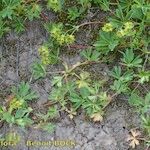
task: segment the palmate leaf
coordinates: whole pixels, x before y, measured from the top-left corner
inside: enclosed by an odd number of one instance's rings
[[[128,82],[132,80],[133,78],[133,72],[129,71],[126,71],[123,75],[122,72],[121,67],[119,66],[115,66],[114,68],[110,73],[110,75],[116,79],[121,81],[124,82]]]
[[[127,50],[123,53],[121,54],[123,54],[123,58],[121,59],[125,66],[126,64],[126,66],[131,68],[134,67],[141,67],[142,60],[139,56],[135,57],[135,55],[132,49],[125,49]]]
[[[32,72],[34,79],[38,79],[46,76],[46,72],[45,68],[41,63],[35,62],[34,64],[33,62],[32,68]]]
[[[42,9],[41,6],[35,3],[34,5],[33,3],[33,5],[30,10],[29,8],[26,13],[26,15],[31,22],[34,18],[40,18],[40,14]]]
[[[82,104],[82,108],[85,109],[87,114],[90,115],[94,113],[99,112],[101,109],[102,108],[100,103],[97,103],[92,101],[88,99],[86,99],[86,101]]]
[[[9,17],[7,18],[12,19],[12,17],[14,13],[14,9],[16,9],[19,4],[20,6],[21,0],[2,0],[3,9],[4,10],[0,11],[0,16],[3,18]]]
[[[18,91],[16,87],[13,87],[12,90],[13,94],[17,96],[16,97],[19,99],[22,99],[26,101],[27,100],[32,100],[38,98],[38,97],[37,93],[33,91],[30,89],[30,85],[27,83],[23,82],[22,81],[18,87]]]
[[[4,120],[10,124],[13,124],[15,121],[15,117],[11,115],[12,114],[8,112],[4,112],[2,118],[2,120]]]
[[[120,2],[120,4],[121,8],[127,11],[129,11],[131,6],[132,6],[133,2],[133,0],[119,0]]]
[[[61,104],[62,102],[65,106],[66,102],[65,96],[68,94],[74,93],[74,91],[75,87],[76,87],[74,82],[69,82],[65,84],[61,84],[63,85],[59,87],[58,86],[54,88],[53,89],[50,94],[49,96],[49,100],[57,101],[61,101]]]
[[[119,5],[117,10],[116,8],[116,12],[114,17],[109,18],[109,21],[112,22],[115,27],[120,28],[124,23],[129,21],[131,19],[132,15],[133,12],[131,10],[126,12],[123,11],[123,7],[120,5]]]
[[[121,67],[119,66],[115,66],[111,72],[110,73],[111,76],[117,79],[120,79],[121,75]]]
[[[112,90],[116,91],[116,93],[120,94],[121,93],[125,93],[129,90],[128,85],[128,83],[126,83],[120,80],[115,80],[112,86],[111,87]]]
[[[141,117],[142,121],[142,123],[144,127],[149,134],[150,136],[150,116],[148,115],[144,115],[146,116],[142,115]],[[149,143],[147,144],[150,144],[150,141],[148,141]]]
[[[137,93],[132,93],[129,99],[129,104],[138,108],[139,110],[137,111],[139,111],[143,114],[147,112],[149,110],[150,106],[150,93],[147,93],[144,99],[136,94]]]
[[[84,57],[89,61],[98,61],[99,60],[100,52],[96,51],[97,50],[92,51],[92,49],[89,49],[82,51],[80,54]]]
[[[90,78],[89,79],[90,75],[88,72],[83,72],[81,73],[80,74],[80,79],[76,81],[76,83],[78,86],[78,88],[88,87],[89,86]]]
[[[85,101],[86,100],[82,98],[82,97],[75,93],[72,93],[70,96],[69,100],[70,98],[70,100],[73,104],[73,106],[75,110],[79,108],[81,105],[82,107],[82,105]]]
[[[63,86],[62,85],[62,81],[63,77],[61,76],[55,76],[52,81],[52,86],[57,85],[59,87]]]
[[[27,116],[31,113],[29,112],[32,112],[32,108],[30,107],[26,109],[26,108],[19,109],[17,110],[15,115],[15,119],[26,117],[29,117]]]
[[[9,17],[7,18],[12,19],[12,16],[14,12],[13,9],[9,8],[11,7],[7,7],[0,12],[0,17],[1,15],[3,19],[4,18]]]
[[[139,83],[143,84],[145,82],[149,82],[150,80],[150,71],[142,71],[138,73],[140,74],[136,75],[141,79],[139,79]]]
[[[134,93],[132,93],[128,101],[130,105],[137,107],[139,107],[143,106],[143,99],[136,94]]]
[[[17,124],[22,127],[28,126],[33,124],[34,123],[30,118],[26,117],[22,118],[20,118],[15,120],[16,124]]]
[[[110,0],[100,0],[102,1],[98,0],[94,0],[94,3],[99,4],[102,10],[107,11],[109,10]]]
[[[99,39],[94,45],[99,52],[103,54],[107,54],[109,51],[113,51],[118,44],[119,44],[119,40],[117,39],[116,35],[110,32],[106,32],[100,31],[99,38]]]
[[[76,7],[72,7],[68,9],[68,18],[72,21],[78,18],[78,16],[79,18],[83,10],[81,8],[80,10]]]
[[[147,15],[148,11],[150,11],[150,5],[148,1],[142,0],[134,0],[135,4],[133,5],[132,6],[132,10],[131,8],[132,13],[133,11],[132,18],[136,19],[143,20],[146,15]]]
[[[13,19],[14,22],[13,22],[12,26],[17,34],[18,33],[25,31],[24,21],[23,18],[18,18],[18,16],[14,16]]]

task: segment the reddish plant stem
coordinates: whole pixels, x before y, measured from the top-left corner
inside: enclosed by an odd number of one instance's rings
[[[42,11],[40,15],[44,20],[45,21],[47,21],[45,22],[49,21],[49,19]]]

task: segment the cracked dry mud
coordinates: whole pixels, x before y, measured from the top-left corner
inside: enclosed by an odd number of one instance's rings
[[[0,149],[21,150],[128,150],[129,146],[126,140],[127,135],[130,129],[140,124],[138,116],[134,112],[133,114],[133,109],[129,107],[128,103],[122,97],[118,97],[113,103],[108,106],[104,119],[103,123],[93,123],[87,120],[82,112],[76,117],[71,121],[66,114],[60,114],[56,124],[56,128],[55,132],[50,134],[42,131],[36,130],[32,128],[24,130],[14,126],[10,128],[5,124],[1,127],[0,132],[1,136],[5,135],[8,131],[12,130],[16,132],[21,136],[21,140],[17,147],[5,148],[5,147]],[[1,58],[0,67],[0,103],[3,103],[5,98],[7,97],[10,92],[10,87],[17,84],[21,80],[29,81],[31,76],[30,67],[33,61],[38,60],[38,55],[37,51],[39,46],[45,41],[47,37],[46,33],[41,24],[38,21],[33,23],[29,23],[26,32],[20,36],[11,33],[1,40],[0,49]],[[41,81],[35,81],[31,83],[32,88],[38,92],[40,96],[39,100],[32,105],[33,109],[37,110],[42,107],[43,103],[47,102],[48,96],[51,89],[51,80],[52,76],[49,74],[46,78]],[[54,146],[28,147],[26,145],[26,140],[39,141],[62,140],[72,140],[76,142],[76,146],[72,148],[68,147],[52,147]],[[66,54],[62,54],[62,58],[69,64],[74,64],[81,60],[78,53],[71,56]],[[90,69],[100,75],[106,73],[108,69],[108,66],[103,64],[98,64]],[[52,65],[49,67],[49,71],[57,71],[62,69],[62,65]],[[140,147],[135,150],[142,150],[142,148]],[[80,39],[84,39],[82,37],[84,35],[81,35]],[[51,16],[52,21],[54,16]],[[78,42],[82,44],[82,41]]]

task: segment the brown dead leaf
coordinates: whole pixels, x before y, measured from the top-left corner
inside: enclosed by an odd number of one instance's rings
[[[73,116],[76,116],[77,112],[72,108],[70,110],[66,109],[66,112],[68,112],[68,115],[71,120],[75,117]]]
[[[95,114],[91,115],[91,119],[92,118],[94,122],[102,122],[103,120],[103,116],[99,113],[93,113]]]
[[[16,97],[12,94],[10,95],[6,98],[6,102],[8,103],[14,99],[12,98]]]
[[[140,144],[139,139],[138,139],[141,134],[140,132],[134,129],[133,128],[130,132],[130,134],[127,139],[128,142],[129,140],[130,144],[129,145],[133,148],[134,148],[138,145]]]

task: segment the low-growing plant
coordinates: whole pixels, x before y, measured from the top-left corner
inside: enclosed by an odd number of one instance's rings
[[[49,107],[47,112],[46,113],[46,114],[41,113],[37,114],[36,115],[40,121],[39,122],[36,126],[35,128],[40,129],[41,129],[50,133],[53,131],[54,131],[55,127],[54,123],[51,123],[50,120],[53,119],[58,116],[58,109],[57,111],[56,107]]]
[[[32,77],[36,80],[48,76],[50,72],[47,71],[48,66],[55,63],[60,62],[59,53],[61,48],[64,49],[71,46],[78,47],[75,37],[75,33],[85,26],[97,24],[100,29],[93,38],[97,37],[96,41],[91,41],[91,43],[87,43],[87,49],[81,50],[80,55],[82,59],[73,65],[70,65],[63,61],[64,70],[52,72],[53,76],[52,85],[52,89],[50,93],[49,100],[51,107],[47,107],[46,113],[39,113],[34,116],[37,119],[33,120],[38,124],[35,128],[43,129],[46,131],[51,131],[54,129],[54,125],[50,120],[55,118],[60,111],[65,111],[70,119],[72,119],[77,116],[79,110],[85,113],[86,116],[95,122],[102,122],[107,107],[118,95],[123,94],[129,96],[129,104],[135,107],[137,112],[140,114],[141,124],[145,131],[144,139],[140,137],[141,133],[136,130],[131,130],[128,140],[130,146],[134,148],[140,144],[140,140],[144,140],[147,145],[150,146],[150,119],[149,115],[150,103],[150,95],[149,90],[145,85],[145,84],[149,85],[150,79],[149,65],[150,63],[150,55],[149,46],[150,40],[149,36],[150,8],[150,3],[146,0],[119,0],[115,1],[105,0],[79,0],[75,1],[55,0],[47,0],[47,8],[52,10],[57,13],[59,19],[54,23],[49,23],[46,18],[45,28],[49,34],[48,41],[39,47],[38,51],[40,60],[34,63],[31,68],[32,73],[30,82],[32,82]],[[1,35],[14,27],[16,31],[22,31],[24,26],[23,22],[27,19],[31,20],[38,17],[41,11],[41,7],[36,0],[31,1],[17,0],[13,1],[9,0],[2,0],[0,7],[2,8],[0,12],[0,35]],[[32,92],[28,83],[22,82],[17,88],[15,87],[12,91],[14,96],[7,105],[0,108],[0,117],[2,121],[5,121],[11,124],[17,124],[24,127],[33,123],[33,121],[30,117],[32,110],[28,102],[33,99],[37,98],[36,92]],[[106,17],[105,22],[97,21],[81,22],[81,16],[83,17],[92,12],[91,7],[96,7],[93,9],[100,9],[109,13],[111,17]],[[95,79],[94,73],[81,68],[86,65],[89,66],[93,64],[100,64],[103,63],[107,63],[108,68],[114,68]],[[143,93],[138,93],[142,88],[144,88]],[[106,80],[105,74],[109,78]],[[66,17],[60,17],[61,15]]]
[[[31,67],[32,71],[33,77],[35,80],[46,76],[46,71],[44,65],[43,65],[40,63],[36,62],[32,64],[32,69]]]
[[[46,24],[45,26],[47,30],[50,34],[52,38],[54,38],[56,42],[60,45],[67,45],[72,44],[75,40],[75,38],[73,34],[69,34],[68,32],[70,31],[66,31],[65,32],[64,27],[62,23],[57,23],[59,24]]]
[[[12,90],[13,96],[9,99],[8,104],[7,106],[1,106],[0,113],[0,117],[1,121],[5,121],[11,125],[16,124],[22,127],[28,126],[32,124],[33,124],[33,122],[31,118],[29,116],[33,109],[32,108],[28,106],[28,101],[30,101],[39,97],[37,95],[33,90],[32,92],[28,83],[23,82],[17,87],[13,87]]]
[[[150,139],[150,119],[149,115],[150,103],[150,93],[148,92],[145,97],[145,98],[140,97],[137,93],[132,93],[129,99],[129,104],[135,107],[137,112],[140,114],[142,126],[146,132],[146,134],[147,134],[145,138],[147,139],[144,141],[148,142]]]
[[[62,7],[63,7],[64,0],[48,0],[47,7],[50,9],[55,10],[53,11],[58,12],[62,11]]]
[[[52,82],[54,87],[55,87],[52,91],[49,98],[52,102],[59,103],[62,108],[62,110],[66,111],[71,119],[77,114],[78,109],[82,109],[81,108],[85,111],[87,115],[95,121],[102,121],[105,107],[109,104],[111,100],[111,96],[106,93],[108,92],[103,91],[102,88],[101,82],[92,82],[91,79],[90,74],[87,72],[83,72],[79,74],[79,75],[74,72],[74,69],[81,65],[84,65],[85,63],[78,63],[75,65],[70,69],[66,66],[65,65],[66,71],[62,72],[64,74],[61,76],[55,76]],[[73,77],[74,79],[73,81],[69,80],[69,76]],[[68,103],[69,105],[70,108],[68,108]]]
[[[35,18],[39,18],[41,11],[41,6],[39,5],[37,0],[30,1],[20,0],[1,0],[0,5],[0,36],[2,36],[5,32],[10,30],[13,29],[17,32],[25,31],[24,30],[24,23],[26,19],[33,20]]]
[[[77,7],[71,7],[73,8],[69,8],[68,11],[68,19],[72,21],[73,21],[80,17],[80,16],[84,10],[85,9],[80,8],[82,9],[78,9]]]
[[[142,60],[139,56],[135,57],[135,54],[134,54],[132,49],[127,49],[125,53],[123,53],[123,58],[121,59],[123,63],[123,65],[127,66],[129,68],[133,68],[134,66],[134,68],[138,67],[142,67],[142,65],[140,65],[142,62]]]

